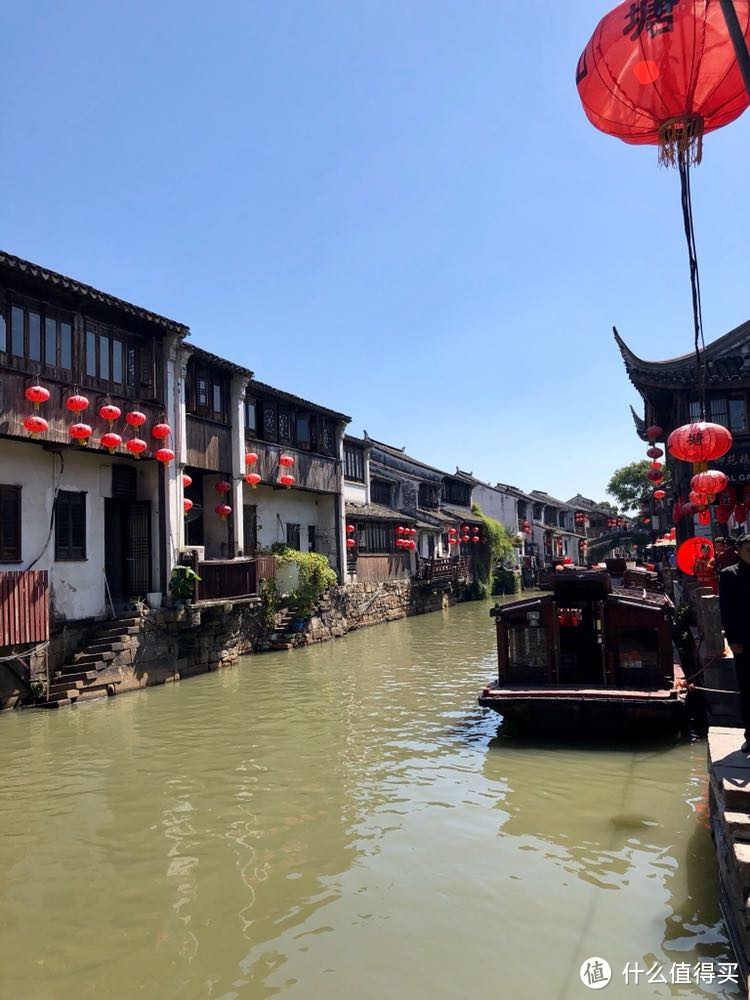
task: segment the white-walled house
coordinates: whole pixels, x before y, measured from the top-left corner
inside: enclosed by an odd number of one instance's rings
[[[175,551],[176,529],[169,507],[175,472],[153,458],[161,447],[174,447],[173,439],[155,439],[150,432],[157,424],[173,424],[170,389],[174,382],[176,352],[188,332],[188,327],[9,254],[0,255],[0,571],[48,570],[53,620],[96,618],[131,595],[163,590]],[[27,395],[37,385],[48,395],[36,408]],[[126,448],[133,437],[145,443],[138,460]],[[125,422],[127,413],[140,413],[144,422],[137,427]],[[102,411],[110,415],[120,412],[111,423],[99,413],[103,406],[118,409]],[[43,420],[34,434],[30,417]],[[86,436],[82,438],[71,437],[71,427]],[[76,402],[84,409],[71,411]]]

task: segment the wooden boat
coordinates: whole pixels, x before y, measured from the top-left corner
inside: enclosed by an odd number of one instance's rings
[[[478,704],[496,711],[523,731],[552,735],[650,736],[676,731],[686,726],[686,686],[680,661],[672,641],[672,602],[662,593],[646,589],[644,583],[653,587],[653,579],[636,573],[634,586],[614,587],[611,576],[603,570],[576,570],[559,573],[553,582],[552,593],[521,600],[490,610],[497,629],[498,679],[483,689]]]

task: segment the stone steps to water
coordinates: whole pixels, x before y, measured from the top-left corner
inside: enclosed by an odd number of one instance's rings
[[[58,707],[73,703],[83,697],[94,697],[103,696],[111,692],[116,681],[97,682],[101,671],[114,662],[118,654],[129,648],[128,636],[141,632],[142,618],[133,616],[125,616],[104,622],[86,647],[78,652],[56,672],[50,683],[48,694],[37,699],[36,704],[45,707]]]

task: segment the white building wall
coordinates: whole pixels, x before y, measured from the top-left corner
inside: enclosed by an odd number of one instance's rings
[[[99,453],[88,453],[82,449],[62,448],[59,453],[43,450],[38,444],[5,440],[0,443],[0,483],[21,486],[22,560],[19,564],[4,563],[1,568],[9,570],[39,569],[49,571],[53,613],[56,617],[71,620],[103,616],[107,611],[104,573],[106,540],[104,515],[105,499],[111,497],[112,465],[116,458]],[[50,531],[55,493],[57,489],[86,493],[86,560],[56,562],[54,525]],[[152,575],[154,582],[159,579],[158,545],[160,514],[158,503],[158,476],[164,470],[154,461],[137,462],[138,499],[151,501],[152,523]]]
[[[300,551],[308,551],[308,527],[314,525],[316,538],[316,550],[329,558],[331,565],[336,569],[336,535],[340,528],[336,520],[335,497],[330,494],[317,494],[296,489],[276,489],[262,485],[254,489],[244,484],[243,503],[257,505],[258,548],[268,549],[275,543],[287,544],[287,523],[300,524]]]

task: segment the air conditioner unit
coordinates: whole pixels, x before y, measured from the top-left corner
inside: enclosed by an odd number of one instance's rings
[[[205,561],[205,546],[188,546],[180,549],[180,563],[185,564],[190,563],[194,557],[200,562]]]

